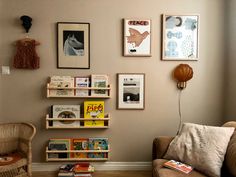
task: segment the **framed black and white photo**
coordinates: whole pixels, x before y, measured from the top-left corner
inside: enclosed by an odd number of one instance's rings
[[[145,95],[145,74],[141,73],[119,73],[117,74],[118,88],[118,98],[117,109],[144,109],[144,107],[145,99],[144,101]]]
[[[79,69],[89,69],[90,67],[90,24],[88,23],[77,23],[63,22],[59,22],[57,23],[58,35],[58,59],[57,64],[58,68]]]
[[[185,60],[189,61],[194,60],[198,60],[199,56],[199,20],[200,16],[192,14],[188,15],[175,15],[163,14],[162,19],[163,23],[162,30],[162,59],[165,60],[178,60],[176,61]]]

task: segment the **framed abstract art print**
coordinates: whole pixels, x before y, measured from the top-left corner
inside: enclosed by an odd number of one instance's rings
[[[162,19],[162,59],[165,60],[198,60],[199,54],[199,15],[169,15],[163,14]]]

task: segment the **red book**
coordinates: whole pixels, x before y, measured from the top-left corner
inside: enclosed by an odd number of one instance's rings
[[[94,172],[94,167],[92,166],[88,163],[78,163],[74,165],[73,171],[76,173],[89,173]]]
[[[164,163],[164,165],[165,167],[176,170],[182,172],[186,174],[190,173],[193,169],[193,167],[188,165],[181,162],[175,161],[176,160],[171,160]]]

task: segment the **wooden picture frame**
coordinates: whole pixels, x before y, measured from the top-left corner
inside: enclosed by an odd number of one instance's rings
[[[117,109],[139,109],[143,110],[145,106],[145,74],[143,73],[118,73],[117,76],[117,83],[118,81],[117,88],[117,95]]]
[[[124,56],[151,56],[151,20],[149,19],[124,19],[124,47],[123,52],[124,50]]]
[[[187,15],[173,15],[163,14],[162,17],[162,60],[180,60],[178,61],[185,60],[189,61],[194,60],[198,60],[199,56],[199,20],[200,16],[198,15],[193,14]]]
[[[84,23],[58,22],[57,25],[57,67],[63,69],[89,69],[90,67],[90,24],[88,23]]]

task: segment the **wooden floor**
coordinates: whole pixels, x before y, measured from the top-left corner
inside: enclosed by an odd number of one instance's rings
[[[150,177],[152,176],[150,171],[98,171],[92,174],[93,177]],[[57,177],[57,173],[49,172],[33,172],[33,177]]]

